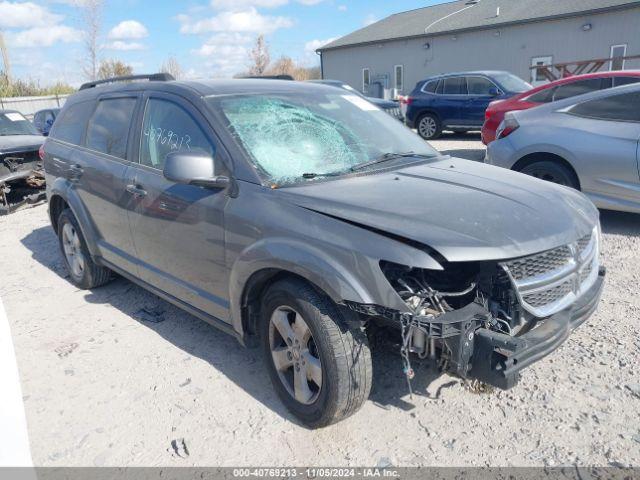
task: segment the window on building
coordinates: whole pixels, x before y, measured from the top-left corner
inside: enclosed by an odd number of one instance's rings
[[[640,122],[640,109],[634,107],[640,104],[640,92],[631,92],[629,93],[621,94],[589,101],[576,105],[570,111],[571,114],[579,116],[603,120],[627,122]]]
[[[370,74],[370,69],[365,67],[362,71],[362,91],[365,95],[369,93],[370,83],[371,83]]]
[[[56,121],[50,134],[52,138],[75,145],[80,145],[87,124],[94,110],[95,104],[93,101],[85,101],[70,106],[65,110],[63,115]]]
[[[467,87],[465,77],[451,77],[445,79],[444,84],[444,95],[467,95]]]
[[[531,83],[535,85],[543,83],[548,81],[547,77],[544,74],[544,69],[538,68],[532,68],[531,73]],[[551,56],[532,57],[531,67],[541,67],[551,65],[553,62],[553,57]]]
[[[627,44],[621,45],[612,45],[610,52],[610,70],[615,71],[624,69],[625,63],[624,57],[626,56]]]
[[[482,77],[467,77],[467,86],[469,95],[484,95],[488,96],[492,94],[490,92],[498,90],[495,84],[486,78]]]
[[[106,99],[99,102],[95,112],[88,124],[87,129],[86,146],[93,150],[124,159],[126,155],[127,142],[137,98],[115,98],[113,99]]]
[[[553,97],[553,101],[557,101],[599,90],[602,88],[602,80],[599,78],[584,80],[561,85],[556,89]]]
[[[403,91],[404,81],[404,72],[403,65],[397,65],[394,67],[395,79],[395,88],[400,95]]]
[[[205,152],[213,157],[214,149],[202,130],[188,112],[181,107],[171,102],[157,99],[150,99],[146,107],[141,140],[140,163],[147,166],[159,169],[163,169],[166,155],[175,151],[196,151]]]

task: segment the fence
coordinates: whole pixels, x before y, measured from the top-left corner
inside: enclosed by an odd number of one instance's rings
[[[49,96],[17,97],[10,97],[0,98],[0,109],[7,110],[14,110],[18,111],[28,118],[32,118],[37,111],[45,109],[62,107],[64,103],[69,95],[51,95]]]

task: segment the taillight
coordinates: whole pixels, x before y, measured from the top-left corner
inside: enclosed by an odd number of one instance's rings
[[[45,154],[44,145],[45,144],[41,145],[38,151],[39,157],[41,161],[44,161],[45,157]]]
[[[414,99],[415,98],[409,97],[408,96],[405,100],[406,105],[411,105],[413,103]]]
[[[499,126],[496,133],[496,138],[500,139],[504,138],[508,136],[520,127],[519,123],[515,117],[509,114],[507,114],[502,122]]]

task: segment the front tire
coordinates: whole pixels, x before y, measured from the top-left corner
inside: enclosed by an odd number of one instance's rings
[[[438,117],[433,114],[428,113],[421,116],[417,123],[417,132],[423,139],[428,140],[434,140],[440,137],[442,133],[442,126],[440,121]]]
[[[112,277],[111,270],[96,264],[91,257],[77,220],[70,209],[65,209],[60,215],[58,219],[57,228],[60,246],[69,275],[70,281],[79,288],[84,289],[92,289],[108,283]]]
[[[569,187],[579,190],[579,183],[574,172],[562,164],[554,161],[546,161],[537,161],[526,166],[520,170],[523,173],[547,181]]]
[[[289,411],[309,428],[320,428],[337,422],[355,413],[369,397],[372,377],[371,355],[366,334],[361,328],[348,324],[332,301],[304,281],[292,279],[280,281],[271,286],[263,298],[261,311],[260,334],[266,361],[272,382],[279,397]]]

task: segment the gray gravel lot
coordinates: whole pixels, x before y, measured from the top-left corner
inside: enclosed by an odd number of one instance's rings
[[[67,281],[56,239],[48,223],[45,205],[0,218],[0,270],[3,275],[0,292],[10,323],[20,372],[34,463],[41,466],[150,465],[248,466],[373,465],[389,462],[398,466],[435,465],[640,465],[640,337],[637,330],[640,313],[640,216],[603,212],[604,242],[602,258],[609,269],[606,289],[598,312],[557,351],[527,370],[521,383],[512,390],[475,394],[455,378],[439,375],[425,366],[418,366],[413,399],[409,397],[397,353],[386,346],[374,352],[374,391],[362,410],[342,423],[314,432],[297,425],[274,395],[259,351],[242,349],[235,340],[121,278],[95,291],[79,291]],[[432,144],[442,151],[462,150],[474,157],[482,148],[475,136],[466,142],[446,137]]]
[[[486,149],[482,143],[478,132],[472,132],[459,134],[444,132],[442,136],[437,140],[429,142],[432,146],[441,152],[449,155],[470,160],[483,161]]]

